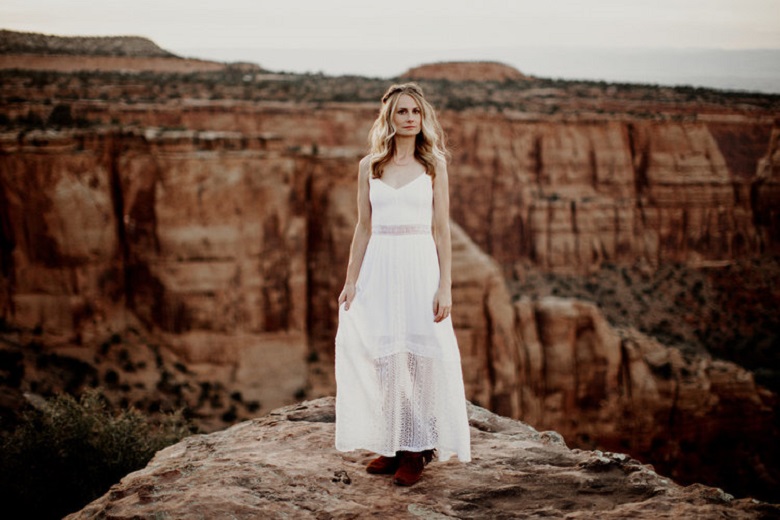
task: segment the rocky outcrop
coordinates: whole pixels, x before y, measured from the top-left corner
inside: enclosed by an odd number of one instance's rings
[[[780,506],[745,499],[737,500],[719,489],[698,485],[682,487],[628,456],[618,453],[570,450],[555,432],[540,432],[523,423],[506,419],[475,406],[469,406],[473,463],[432,462],[414,488],[398,488],[386,477],[366,474],[364,467],[372,455],[364,451],[341,453],[334,450],[334,398],[324,398],[277,410],[264,417],[206,436],[193,436],[159,452],[146,468],[128,475],[101,497],[66,519],[83,520],[109,516],[114,519],[179,518],[364,518],[483,518],[500,519],[536,517],[612,519],[715,518],[758,519],[780,515]]]
[[[472,61],[474,62],[463,61],[465,62],[447,62],[427,64],[412,68],[402,74],[402,78],[416,80],[424,79],[429,80],[470,81],[491,81],[524,80],[530,79],[513,67],[499,62]]]

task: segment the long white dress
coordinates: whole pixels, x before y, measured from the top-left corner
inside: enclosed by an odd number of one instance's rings
[[[436,247],[431,231],[433,194],[431,177],[424,173],[396,190],[379,179],[369,179],[372,231],[356,284],[356,294],[348,311],[340,305],[335,358],[337,388],[336,411],[336,448],[341,451],[366,449],[385,456],[393,456],[398,451],[419,451],[437,448],[439,460],[446,460],[455,454],[463,462],[470,461],[470,438],[459,350],[450,317],[434,323],[433,299],[439,283],[439,265]]]

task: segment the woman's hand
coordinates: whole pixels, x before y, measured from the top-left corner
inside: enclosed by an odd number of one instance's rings
[[[338,306],[345,302],[345,310],[348,310],[355,296],[356,291],[355,284],[347,282],[349,283],[345,283],[344,287],[340,294],[338,298]]]
[[[435,294],[433,302],[434,322],[440,322],[450,316],[452,305],[451,289],[444,287],[439,287]]]

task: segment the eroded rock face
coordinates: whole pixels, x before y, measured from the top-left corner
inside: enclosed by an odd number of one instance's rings
[[[556,124],[480,116],[454,116],[450,123],[450,139],[463,151],[454,161],[452,218],[462,225],[471,238],[500,263],[505,272],[521,276],[524,261],[543,269],[564,272],[587,272],[607,262],[630,264],[639,261],[652,265],[672,261],[695,265],[776,250],[777,216],[764,200],[774,199],[776,176],[771,158],[777,154],[777,142],[771,122],[725,126],[717,123],[666,123],[611,121]],[[740,153],[734,150],[734,133],[738,131],[746,149]]]
[[[76,343],[92,350],[112,334],[123,334],[128,327],[147,331],[194,374],[224,383],[249,401],[261,402],[269,409],[292,401],[306,386],[307,320],[307,227],[300,159],[268,148],[264,139],[217,133],[157,135],[153,132],[79,135],[51,133],[35,135],[32,150],[11,141],[4,141],[2,207],[3,282],[0,291],[3,320],[11,327],[45,332],[44,344]]]
[[[696,468],[707,467],[707,479],[735,492],[772,496],[780,478],[780,451],[770,439],[780,435],[776,425],[777,395],[756,385],[752,374],[734,364],[701,355],[683,355],[680,350],[664,345],[632,329],[615,329],[593,303],[552,297],[511,301],[498,266],[456,227],[453,233],[453,299],[459,303],[452,311],[463,362],[464,381],[468,398],[502,414],[525,420],[537,427],[559,431],[573,445],[584,448],[599,446],[616,451],[627,451],[685,483],[703,478]],[[717,468],[710,464],[714,452],[719,453]]]
[[[342,284],[355,217],[356,167],[376,106],[330,104],[315,112],[302,106],[204,102],[161,106],[114,104],[106,114],[141,124],[213,129],[163,132],[149,129],[16,134],[2,136],[0,160],[0,315],[9,326],[44,331],[48,342],[83,345],[87,351],[112,333],[141,324],[199,376],[219,377],[265,408],[288,403],[307,386],[314,396],[332,394],[332,358],[337,296]],[[774,397],[761,392],[746,372],[705,358],[685,359],[645,338],[610,329],[596,308],[575,301],[510,302],[502,277],[531,263],[542,269],[584,271],[605,262],[705,262],[776,250],[778,242],[777,197],[778,134],[772,122],[754,120],[738,122],[530,121],[509,114],[443,113],[455,153],[451,168],[453,225],[455,322],[462,353],[468,398],[504,414],[557,430],[582,443],[627,444],[636,454],[661,455],[682,469],[689,461],[678,454],[689,443],[717,448],[723,443],[709,432],[722,427],[748,445],[768,446],[753,435],[767,435]],[[742,152],[726,145],[736,126],[745,129]],[[678,428],[672,441],[660,439],[667,425]],[[746,458],[729,468],[753,464]]]
[[[642,109],[681,110],[685,121],[655,121],[632,118],[624,112],[632,106],[611,106],[612,116],[601,119],[557,118],[517,112],[494,114],[476,110],[461,112],[443,110],[439,115],[452,147],[451,176],[452,217],[483,250],[496,259],[506,274],[521,276],[523,263],[560,272],[588,272],[608,262],[632,264],[640,260],[652,266],[671,261],[697,265],[777,251],[778,215],[773,209],[777,204],[777,123],[769,116],[748,117],[714,109],[712,113],[685,112],[685,107],[646,106]],[[365,148],[365,137],[376,112],[376,104],[325,104],[315,107],[237,102],[170,103],[163,105],[103,105],[92,102],[74,103],[74,112],[107,121],[116,120],[150,126],[181,126],[194,129],[242,132],[247,135],[282,135],[284,145],[306,150],[316,143],[320,150],[353,150],[358,156]]]
[[[752,374],[734,364],[700,355],[685,356],[678,349],[665,346],[633,330],[613,330],[593,304],[547,297],[539,301],[522,300],[515,303],[518,328],[518,374],[527,374],[528,379],[523,382],[519,416],[539,427],[557,429],[575,446],[600,446],[615,450],[626,450],[642,460],[650,460],[665,473],[685,482],[695,481],[691,468],[709,466],[713,453],[719,453],[719,463],[728,460],[719,470],[711,467],[707,472],[712,481],[739,494],[750,488],[761,496],[772,496],[778,477],[776,470],[780,456],[775,444],[764,440],[778,435],[776,422],[777,396],[755,384]]]
[[[623,454],[570,450],[556,432],[539,432],[523,423],[505,418],[473,405],[469,407],[473,462],[465,464],[452,460],[445,463],[433,462],[425,469],[422,480],[409,489],[393,486],[390,477],[366,474],[364,467],[373,455],[364,451],[342,453],[334,450],[334,398],[328,397],[276,410],[265,417],[205,436],[193,436],[158,453],[145,469],[129,474],[103,496],[66,519],[77,520],[110,517],[115,519],[190,518],[408,518],[483,518],[500,519],[536,517],[612,519],[637,518],[767,518],[780,514],[780,507],[747,499],[736,500],[719,489],[698,485],[683,487]]]

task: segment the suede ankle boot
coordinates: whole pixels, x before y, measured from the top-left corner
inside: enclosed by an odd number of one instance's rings
[[[394,477],[393,483],[400,486],[410,486],[416,483],[421,477],[424,468],[426,455],[425,452],[401,452],[400,463]]]
[[[398,468],[400,460],[398,456],[391,457],[379,456],[371,461],[366,467],[366,471],[371,474],[394,474]]]

